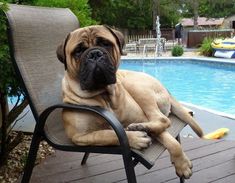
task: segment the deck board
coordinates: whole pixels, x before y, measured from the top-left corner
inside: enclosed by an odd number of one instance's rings
[[[45,182],[50,183],[66,182],[75,183],[77,182],[82,183],[95,183],[126,182],[126,177],[121,156],[117,155],[91,154],[86,165],[82,166],[80,164],[83,154],[81,153],[76,153],[56,151],[55,155],[49,157],[43,162],[35,167],[33,173],[31,180],[32,183],[41,183]],[[219,140],[204,140],[196,138],[182,138],[182,145],[184,150],[192,161],[194,166],[193,169],[194,174],[186,183],[207,183],[211,182],[220,183],[232,183],[235,179],[235,141]],[[171,165],[168,152],[164,152],[158,160],[152,169],[148,170],[142,165],[138,165],[135,169],[138,183],[154,183],[159,182],[176,183],[180,182],[174,171],[174,167]]]

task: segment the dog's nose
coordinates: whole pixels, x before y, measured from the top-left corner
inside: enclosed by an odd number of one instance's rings
[[[98,63],[101,59],[99,58],[102,58],[104,54],[101,50],[97,49],[93,49],[95,50],[91,50],[88,54],[87,57],[89,60],[98,61]]]

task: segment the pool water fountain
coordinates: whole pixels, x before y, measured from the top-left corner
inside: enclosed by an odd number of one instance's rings
[[[161,54],[163,49],[163,46],[161,40],[161,35],[160,24],[160,20],[159,16],[157,16],[156,21],[156,45],[155,54],[155,58],[156,56],[158,57],[163,55]]]
[[[143,58],[145,55],[145,57],[149,56],[147,54],[147,45],[144,45],[143,50]]]
[[[161,39],[160,23],[159,16],[157,16],[156,23],[156,38],[146,38],[144,44],[142,42],[143,46],[143,50],[142,57],[143,58],[148,56],[147,52],[148,54],[148,49],[154,48],[154,57],[157,57],[162,56],[163,46],[162,37]]]

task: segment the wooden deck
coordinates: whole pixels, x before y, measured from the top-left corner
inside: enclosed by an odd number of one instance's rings
[[[82,166],[80,164],[83,153],[76,153],[56,151],[56,154],[48,158],[43,162],[35,167],[33,173],[31,180],[32,183],[58,183],[62,182],[81,183],[104,183],[119,182],[123,183],[126,182],[125,171],[124,173],[122,158],[118,155],[91,154],[86,165]],[[196,138],[182,138],[183,149],[192,161],[194,166],[193,169],[193,175],[190,180],[186,180],[187,183],[207,183],[211,182],[218,183],[235,183],[235,141],[219,140],[203,140]],[[158,183],[162,182],[173,183],[178,183],[179,181],[170,162],[168,153],[165,151],[157,161],[155,165],[152,169],[148,170],[140,164],[135,169],[138,183]]]

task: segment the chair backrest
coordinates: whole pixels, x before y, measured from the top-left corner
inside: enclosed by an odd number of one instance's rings
[[[62,101],[61,92],[61,82],[64,72],[64,66],[57,60],[56,51],[57,46],[61,43],[68,33],[79,27],[79,23],[76,17],[69,9],[59,8],[50,8],[29,6],[17,5],[9,5],[10,9],[6,14],[9,22],[11,51],[13,61],[19,73],[18,73],[23,79],[27,94],[29,98],[32,111],[36,120],[41,112],[47,107]]]

